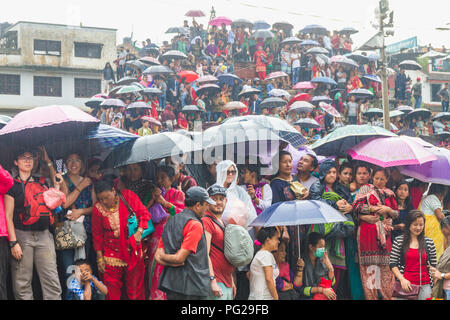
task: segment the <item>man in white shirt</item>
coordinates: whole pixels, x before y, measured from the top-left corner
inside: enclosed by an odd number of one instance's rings
[[[313,176],[312,177],[312,172],[314,172],[318,166],[318,162],[317,158],[313,155],[311,154],[307,154],[301,158],[298,164],[297,169],[298,170],[297,177],[300,183],[309,190],[312,184],[313,184],[317,181],[319,181],[319,179]]]

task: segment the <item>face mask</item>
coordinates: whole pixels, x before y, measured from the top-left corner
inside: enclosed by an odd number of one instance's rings
[[[320,259],[324,257],[325,249],[326,248],[320,248],[316,249],[316,250],[314,254],[314,256]]]

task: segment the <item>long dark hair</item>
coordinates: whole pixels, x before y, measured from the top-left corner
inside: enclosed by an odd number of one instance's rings
[[[404,203],[404,207],[407,212],[414,210],[412,203],[410,192],[409,193],[407,198],[406,198]],[[396,193],[399,187],[403,185],[407,185],[408,186],[408,190],[410,190],[410,185],[406,180],[402,179],[395,185],[393,189],[394,193]],[[398,203],[398,200],[397,201]]]
[[[410,211],[406,217],[405,223],[405,227],[403,233],[403,238],[404,236],[402,247],[402,252],[404,256],[406,262],[406,256],[410,246],[411,238],[410,226],[418,219],[421,218],[423,219],[425,225],[425,215],[419,210]],[[426,249],[425,234],[425,227],[418,237],[420,257],[421,257],[423,250]]]

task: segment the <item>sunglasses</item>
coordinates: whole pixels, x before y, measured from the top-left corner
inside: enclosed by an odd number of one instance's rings
[[[236,175],[237,171],[233,170],[235,171],[227,171],[227,175]]]

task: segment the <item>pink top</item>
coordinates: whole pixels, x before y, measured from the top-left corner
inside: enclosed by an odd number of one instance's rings
[[[6,218],[4,202],[4,196],[9,190],[13,185],[14,183],[13,179],[9,173],[0,165],[0,237],[8,237],[8,231],[7,229]]]

